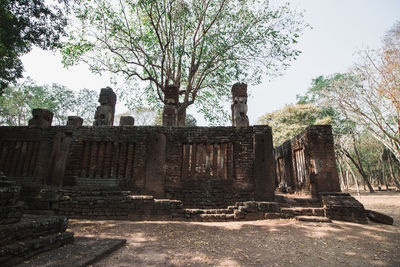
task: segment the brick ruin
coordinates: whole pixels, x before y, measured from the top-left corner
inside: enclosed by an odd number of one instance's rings
[[[12,266],[16,264],[21,263],[25,260],[39,253],[62,246],[69,243],[73,242],[73,232],[65,232],[68,224],[68,218],[59,216],[47,216],[23,215],[24,204],[19,199],[21,187],[16,185],[16,182],[7,180],[1,172],[0,175],[0,266]]]
[[[284,218],[300,215],[328,215],[332,218],[347,218],[352,221],[365,216],[363,207],[349,200],[350,196],[341,193],[336,169],[332,135],[330,126],[311,126],[302,134],[274,150],[271,127],[264,125],[249,126],[247,114],[247,84],[235,84],[232,88],[232,127],[177,127],[177,114],[178,92],[176,87],[166,89],[163,119],[164,126],[133,126],[134,118],[121,118],[120,126],[113,126],[116,98],[111,88],[102,88],[99,100],[101,104],[96,113],[95,127],[80,126],[82,121],[75,117],[70,117],[66,126],[51,126],[52,112],[35,110],[33,122],[27,127],[0,127],[0,170],[13,180],[22,185],[22,198],[25,202],[25,208],[31,212],[51,211],[55,214],[80,218],[133,219],[186,219],[209,220]],[[305,200],[279,194],[284,189],[289,193],[300,192],[308,196]],[[357,206],[347,216],[339,207],[343,204]],[[312,209],[293,209],[303,205],[311,205]]]
[[[282,190],[296,191],[300,191],[311,194],[313,197],[317,197],[319,192],[340,192],[339,178],[336,167],[332,130],[330,125],[313,125],[306,128],[304,132],[291,140],[286,142],[274,150],[276,172],[276,182]]]

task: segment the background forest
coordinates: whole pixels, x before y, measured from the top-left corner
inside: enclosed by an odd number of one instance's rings
[[[359,59],[346,73],[336,73],[326,77],[320,76],[314,79],[311,86],[305,94],[297,96],[297,104],[288,105],[281,109],[263,116],[259,119],[260,123],[272,126],[275,146],[278,146],[302,132],[308,125],[317,124],[331,124],[333,128],[337,164],[342,188],[347,189],[351,186],[355,186],[357,191],[361,183],[363,188],[373,192],[373,186],[387,189],[391,186],[395,186],[400,191],[399,177],[400,173],[400,112],[400,23],[396,23],[386,34],[381,48],[376,50],[366,50],[358,51]]]

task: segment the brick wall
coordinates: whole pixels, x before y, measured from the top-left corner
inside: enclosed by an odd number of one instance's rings
[[[317,196],[319,192],[340,192],[340,188],[335,159],[334,150],[334,146],[331,125],[313,125],[306,128],[306,130],[291,140],[286,142],[281,146],[274,149],[274,153],[277,178],[277,182],[284,182],[295,190],[302,191],[312,194],[313,196]]]
[[[50,185],[63,186],[83,185],[90,186],[118,186],[123,189],[152,194],[157,197],[165,197],[183,200],[186,206],[221,206],[243,200],[260,199],[272,199],[275,186],[274,178],[271,129],[267,126],[241,127],[138,127],[83,127],[57,126],[45,128],[19,127],[0,127],[0,171],[11,177],[23,177],[27,181]]]

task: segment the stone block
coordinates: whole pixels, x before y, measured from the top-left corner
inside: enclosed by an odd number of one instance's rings
[[[83,125],[83,119],[81,117],[77,116],[68,116],[67,125],[67,126],[80,127]]]
[[[33,118],[29,120],[28,125],[31,127],[49,127],[51,126],[54,114],[54,113],[49,110],[45,109],[33,109],[32,112]]]
[[[394,220],[393,219],[393,218],[389,216],[382,213],[370,210],[367,210],[366,213],[367,217],[372,221],[379,223],[390,225],[393,225]]]
[[[121,116],[120,119],[119,126],[134,126],[135,123],[135,119],[131,116]]]

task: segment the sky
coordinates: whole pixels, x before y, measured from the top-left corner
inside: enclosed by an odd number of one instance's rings
[[[356,51],[368,48],[379,48],[385,33],[394,25],[396,21],[400,21],[400,0],[290,0],[293,10],[304,10],[304,20],[313,28],[306,30],[300,39],[297,47],[302,53],[282,75],[274,78],[266,77],[260,85],[248,87],[250,96],[248,100],[248,115],[251,125],[256,125],[259,117],[265,114],[279,109],[285,106],[296,102],[296,95],[305,93],[310,86],[312,79],[322,75],[326,76],[336,73],[347,71],[357,59]],[[47,84],[56,83],[64,85],[74,90],[85,88],[99,91],[109,85],[109,77],[105,75],[101,76],[92,74],[84,64],[64,69],[61,63],[61,57],[58,53],[46,51],[35,48],[21,58],[25,69],[25,77],[29,76],[39,84]],[[188,111],[196,117],[199,125],[207,125],[206,121],[193,110]],[[123,104],[119,103],[117,107],[117,114],[126,110]]]

